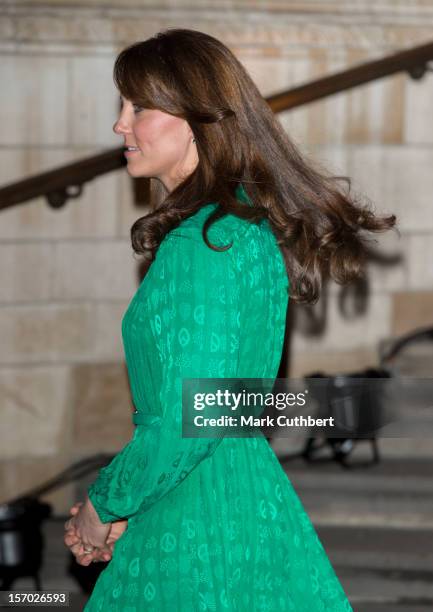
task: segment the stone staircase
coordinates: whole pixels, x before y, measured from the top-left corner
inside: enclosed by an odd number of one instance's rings
[[[355,612],[431,612],[433,606],[433,459],[428,456],[406,457],[385,455],[380,463],[368,468],[346,470],[334,462],[326,461],[310,464],[286,452],[289,441],[279,439],[272,443],[286,472],[316,528],[320,538],[351,602]],[[46,547],[41,578],[44,589],[65,589],[71,592],[71,612],[82,610],[87,597],[81,593],[76,580],[69,573],[70,557],[63,544],[63,526],[67,516],[58,516],[44,523]],[[22,578],[13,588],[34,588],[31,580]],[[368,448],[360,448],[360,453],[367,454]]]
[[[301,459],[283,459],[280,441],[280,458],[287,474],[316,528],[320,538],[351,602],[355,612],[425,612],[433,610],[433,460],[428,457],[407,459],[399,457],[384,458],[381,463],[369,468],[346,470],[333,462],[308,465]]]

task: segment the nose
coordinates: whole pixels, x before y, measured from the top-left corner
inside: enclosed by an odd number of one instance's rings
[[[119,118],[113,125],[113,132],[118,135],[121,135],[129,131],[130,131],[124,120],[120,117]]]
[[[119,114],[117,121],[113,125],[113,132],[118,135],[123,135],[121,134],[129,133],[131,130],[130,126],[128,122],[128,116],[126,112],[125,108],[121,108]]]

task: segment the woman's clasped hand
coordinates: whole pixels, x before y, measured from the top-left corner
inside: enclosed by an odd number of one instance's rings
[[[104,561],[109,561],[112,556],[115,543],[124,532],[127,527],[128,520],[122,520],[110,523],[102,523],[99,518],[89,498],[84,502],[77,502],[70,510],[72,517],[65,524],[65,531],[64,542],[74,555],[78,564],[86,566],[93,562]]]

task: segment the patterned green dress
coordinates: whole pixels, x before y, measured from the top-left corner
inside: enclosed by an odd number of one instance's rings
[[[219,220],[208,230],[211,243],[221,245],[233,242],[231,249],[219,252],[208,249],[200,232],[205,219],[217,204],[210,203],[166,234],[146,275],[127,308],[122,321],[122,332],[131,391],[136,410],[132,417],[136,426],[132,438],[87,489],[90,498],[103,523],[128,518],[128,527],[115,546],[112,559],[100,575],[84,610],[88,612],[352,612],[351,606],[310,521],[296,493],[265,437],[181,438],[182,378],[276,378],[282,351],[289,283],[281,252],[267,220],[253,225],[231,214]],[[239,200],[250,204],[241,184],[236,191]]]

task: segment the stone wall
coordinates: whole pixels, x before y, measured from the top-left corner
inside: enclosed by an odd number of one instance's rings
[[[7,0],[0,6],[1,99],[0,186],[122,143],[111,131],[117,114],[117,93],[111,80],[114,57],[126,45],[168,27],[186,27],[205,31],[224,41],[243,62],[265,96],[359,63],[431,40],[433,9],[432,0],[339,0],[259,1],[233,0],[158,2],[139,0],[84,0],[76,4],[66,0]],[[86,184],[83,195],[59,210],[51,210],[42,198],[1,212],[0,231],[0,354],[1,434],[0,454],[1,498],[5,500],[55,474],[73,460],[95,452],[119,450],[131,436],[130,402],[119,322],[138,281],[137,264],[130,249],[129,230],[135,219],[145,213],[133,204],[129,177],[124,169]],[[379,212],[398,214],[400,234],[378,235],[378,249],[401,256],[401,262],[388,268],[370,265],[371,292],[363,315],[346,321],[338,310],[338,286],[328,288],[325,334],[313,338],[297,329],[293,335],[291,373],[294,377],[319,367],[335,371],[376,364],[378,342],[432,321],[433,291],[432,241],[433,145],[433,75],[416,82],[402,73],[280,115],[282,123],[300,147],[337,173],[351,176],[354,188],[370,197]],[[75,498],[72,486],[46,496],[58,512],[66,511]]]

